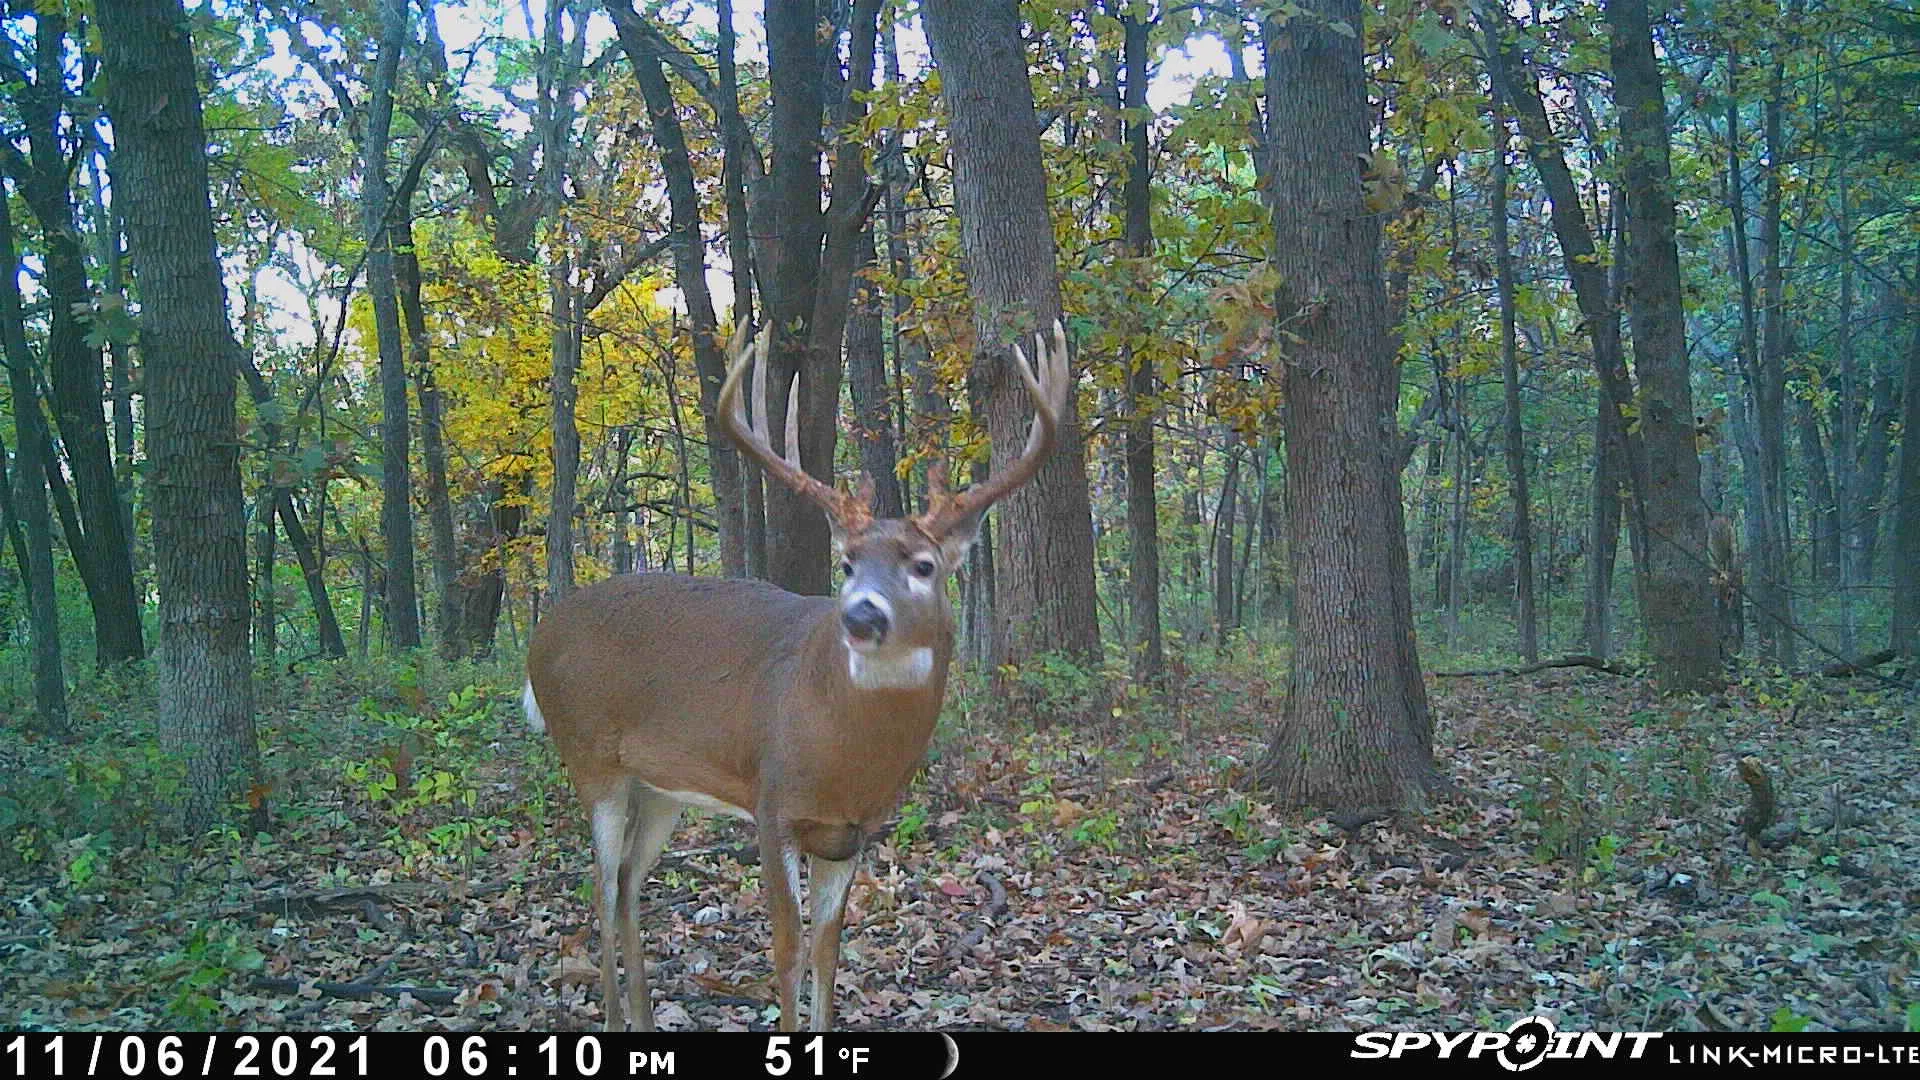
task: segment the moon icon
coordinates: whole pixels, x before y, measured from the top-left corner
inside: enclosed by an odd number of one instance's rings
[[[957,1045],[950,1035],[941,1032],[940,1037],[945,1041],[947,1058],[944,1070],[940,1075],[939,1080],[945,1080],[953,1074],[957,1066],[959,1055]]]

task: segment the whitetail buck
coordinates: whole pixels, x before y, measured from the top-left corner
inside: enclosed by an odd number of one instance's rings
[[[731,437],[768,473],[820,505],[830,519],[845,581],[836,597],[799,596],[764,582],[652,574],[618,576],[582,589],[551,609],[532,636],[523,702],[531,726],[549,731],[588,812],[597,862],[604,1013],[609,1031],[623,1029],[613,927],[619,926],[628,979],[627,1016],[640,1031],[655,1028],[639,936],[636,899],[685,806],[732,814],[757,822],[783,1031],[798,1027],[801,855],[807,856],[811,905],[812,1028],[830,1029],[845,903],[863,841],[881,825],[921,761],[943,698],[954,633],[944,583],[973,539],[987,507],[1031,479],[1049,453],[1073,393],[1064,332],[1056,321],[1049,341],[1037,335],[1037,365],[1011,350],[1037,410],[1022,456],[982,485],[949,494],[937,469],[928,513],[905,519],[873,519],[870,477],[855,497],[807,475],[799,466],[797,380],[789,394],[784,458],[770,446],[766,405],[767,332],[748,348],[738,333],[730,347],[731,367],[717,404]],[[741,383],[752,368],[753,422],[746,419]]]

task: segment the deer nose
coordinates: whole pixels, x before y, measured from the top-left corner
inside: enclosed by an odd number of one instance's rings
[[[882,643],[890,628],[890,618],[885,612],[869,598],[861,598],[843,610],[842,617],[843,626],[851,639],[858,642]]]

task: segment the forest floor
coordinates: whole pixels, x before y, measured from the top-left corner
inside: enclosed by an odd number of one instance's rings
[[[981,717],[962,693],[890,832],[871,845],[852,893],[839,993],[841,1026],[853,1029],[1476,1029],[1543,1014],[1562,1030],[1920,1029],[1920,704],[1873,681],[1751,676],[1712,698],[1661,699],[1644,682],[1575,668],[1524,677],[1430,678],[1438,764],[1453,786],[1425,816],[1343,828],[1276,808],[1238,787],[1280,702],[1271,662],[1245,658],[1194,678],[1173,704],[1133,702],[1049,724]],[[505,668],[429,691],[323,670],[261,688],[273,831],[224,830],[190,845],[164,835],[169,786],[144,705],[132,695],[80,718],[87,741],[63,745],[0,731],[0,816],[10,816],[0,926],[0,1028],[593,1029],[601,1020],[587,828],[550,748],[520,724]],[[690,814],[654,876],[645,931],[659,1022],[666,1029],[765,1029],[776,1011],[751,825]],[[1778,784],[1781,823],[1766,846],[1747,842],[1738,823],[1748,797],[1735,763],[1752,755]]]

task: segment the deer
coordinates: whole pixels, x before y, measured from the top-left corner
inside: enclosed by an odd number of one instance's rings
[[[807,862],[811,929],[810,1028],[831,1030],[846,903],[864,842],[883,825],[921,763],[943,702],[955,631],[945,584],[977,535],[986,509],[1030,481],[1049,456],[1074,399],[1065,332],[1056,319],[1050,337],[1036,334],[1033,362],[1014,344],[1009,356],[1036,409],[1021,456],[980,484],[951,492],[942,463],[931,467],[926,512],[904,518],[874,519],[870,475],[851,493],[807,474],[799,464],[797,376],[789,388],[784,455],[773,451],[765,405],[770,329],[747,345],[744,325],[728,345],[729,370],[716,404],[728,436],[766,472],[819,507],[828,519],[843,581],[835,596],[802,596],[762,581],[645,573],[611,577],[575,591],[544,615],[531,638],[522,703],[529,726],[550,736],[590,821],[597,883],[601,989],[606,1030],[656,1030],[637,918],[641,891],[686,807],[731,815],[757,823],[763,894],[771,923],[780,1031],[798,1030],[801,858]],[[627,982],[624,1018],[615,955],[624,956]],[[751,370],[752,420],[748,419],[742,386]]]

